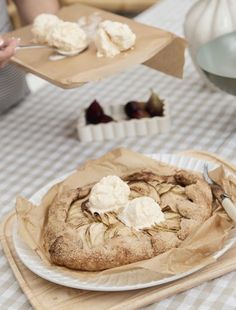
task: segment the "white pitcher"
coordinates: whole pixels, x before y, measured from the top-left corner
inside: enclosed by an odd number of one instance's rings
[[[194,64],[201,76],[209,83],[205,76],[202,72],[197,64],[196,59],[196,54],[199,47],[217,37],[222,35],[236,30],[236,0],[199,0],[192,7],[187,14],[184,25],[184,33],[189,45],[189,50]]]

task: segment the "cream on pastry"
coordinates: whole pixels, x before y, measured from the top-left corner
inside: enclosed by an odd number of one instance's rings
[[[127,205],[123,210],[118,216],[118,217],[126,226],[131,227],[138,229],[150,228],[151,227],[156,224],[158,224],[164,221],[165,221],[165,217],[163,212],[162,212],[159,204],[155,202],[153,198],[147,197],[139,197],[129,201]]]
[[[89,198],[89,210],[94,213],[105,213],[110,211],[114,211],[118,210],[123,207],[127,204],[130,192],[129,186],[117,176],[112,175],[101,178],[101,180],[92,187],[91,192]]]

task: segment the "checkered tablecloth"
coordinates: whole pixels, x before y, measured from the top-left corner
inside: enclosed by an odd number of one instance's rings
[[[75,90],[62,90],[51,85],[45,87],[30,96],[20,105],[16,107],[9,113],[0,117],[0,214],[1,218],[14,208],[14,201],[17,194],[21,194],[28,197],[49,181],[75,168],[89,158],[95,158],[118,146],[125,146],[131,149],[145,153],[165,152],[174,152],[189,149],[204,150],[217,153],[236,164],[236,98],[220,92],[213,92],[204,86],[192,65],[189,57],[187,56],[184,81],[178,80],[142,66],[138,66],[129,71],[97,83],[92,83]],[[128,99],[146,99],[150,88],[156,90],[162,97],[167,99],[171,106],[172,124],[170,133],[151,136],[135,139],[126,139],[101,143],[81,143],[77,140],[76,123],[80,108],[88,104],[95,98],[105,103],[125,103]],[[236,271],[213,281],[212,281],[148,307],[145,309],[166,309],[170,310],[183,309],[236,309]],[[138,17],[139,20],[148,24],[167,29],[181,35],[183,22],[186,12],[195,1],[189,0],[164,0]],[[1,249],[0,250],[0,309],[32,309],[16,281]]]

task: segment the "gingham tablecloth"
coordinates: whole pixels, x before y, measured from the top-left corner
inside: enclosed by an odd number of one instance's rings
[[[0,118],[0,214],[1,218],[14,208],[15,197],[19,193],[27,197],[31,195],[47,182],[75,168],[89,158],[95,158],[116,147],[123,146],[145,153],[162,152],[174,152],[189,149],[204,150],[217,153],[236,164],[236,98],[220,92],[213,92],[206,88],[203,84],[187,56],[184,81],[178,80],[142,66],[138,66],[131,70],[98,83],[92,83],[75,90],[62,90],[51,85],[45,87],[28,97],[26,101],[15,108],[9,113]],[[95,98],[105,103],[124,103],[128,100],[146,98],[150,88],[155,89],[163,98],[167,98],[171,106],[172,122],[172,128],[171,133],[144,137],[136,139],[128,139],[98,143],[81,143],[77,140],[76,131],[76,123],[80,108],[88,104]],[[213,281],[208,282],[186,292],[172,297],[150,306],[145,309],[185,309],[236,309],[236,271]],[[140,21],[175,32],[182,36],[182,26],[185,14],[194,1],[190,0],[164,0],[138,17]],[[4,255],[0,248],[0,309],[32,309],[16,281]]]

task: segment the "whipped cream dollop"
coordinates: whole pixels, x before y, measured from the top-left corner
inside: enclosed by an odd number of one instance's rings
[[[71,22],[66,22],[60,19],[56,16],[52,14],[39,14],[35,19],[32,28],[32,32],[34,36],[34,41],[41,44],[47,44],[50,46],[54,47],[63,52],[74,53],[78,53],[83,50],[88,46],[88,38],[84,30],[77,23]]]
[[[59,50],[69,52],[78,52],[84,49],[88,46],[88,40],[87,36],[85,32],[77,23],[69,22],[61,22],[60,24],[56,24],[58,25],[52,29],[51,30],[48,35],[48,41],[49,45],[56,47]]]
[[[112,211],[117,211],[125,206],[128,202],[130,191],[129,186],[120,178],[117,176],[112,175],[103,177],[100,181],[93,186],[90,193],[88,205],[91,212],[104,213]]]
[[[123,51],[125,51],[131,48],[135,45],[136,40],[136,36],[127,24],[112,21],[106,20],[99,24],[94,40],[97,50],[97,57],[113,57],[119,54]]]
[[[36,42],[41,44],[48,43],[48,34],[49,36],[51,30],[57,26],[57,25],[63,21],[58,18],[58,17],[52,14],[48,14],[45,13],[38,15],[34,20],[32,28],[32,32],[34,36],[34,38]]]
[[[142,197],[136,198],[128,202],[126,206],[118,216],[119,220],[123,222],[126,226],[135,228],[136,229],[140,229],[149,228],[154,225],[162,222],[166,220],[164,214],[161,209],[159,204],[155,202],[152,198],[144,196]]]

